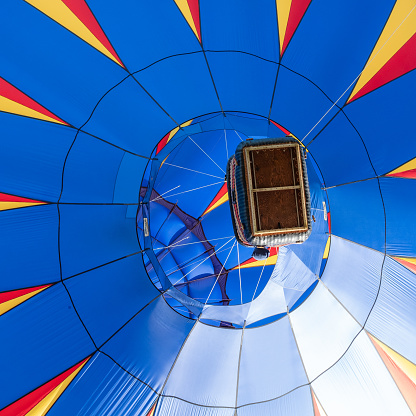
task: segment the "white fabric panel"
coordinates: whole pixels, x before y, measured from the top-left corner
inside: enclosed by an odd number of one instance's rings
[[[374,303],[379,285],[380,280],[384,254],[332,235],[331,240],[331,251],[323,275],[321,279],[340,301],[359,322],[363,325]]]
[[[238,406],[244,405],[255,402],[273,399],[287,393],[297,387],[308,382],[295,342],[288,317],[288,315],[272,324],[245,330],[244,334],[240,365],[238,397]]]
[[[234,323],[243,326],[245,320],[247,325],[268,317],[281,313],[285,313],[287,309],[283,288],[279,285],[270,280],[265,287],[259,296],[252,302],[240,305],[222,306],[206,305],[200,317],[202,319],[211,319],[219,321],[224,321]]]
[[[245,320],[246,320],[250,307],[250,303],[239,305],[224,306],[212,305],[205,305],[205,306],[200,316],[200,319],[209,319],[219,321],[224,321],[232,323],[243,326]]]
[[[319,283],[307,300],[298,308],[290,313],[294,332],[310,382],[321,373],[326,370],[338,360],[346,350],[361,328],[359,325],[324,286],[320,281]]]
[[[235,410],[228,408],[217,408],[198,406],[194,404],[183,401],[175,398],[169,397],[162,397],[159,402],[154,416],[223,416],[235,416]]]
[[[313,272],[305,265],[293,251],[283,246],[279,251],[279,254],[277,262],[271,277],[271,280],[283,287],[287,289],[294,289],[302,291],[306,290],[317,278]]]
[[[284,289],[280,286],[270,280],[265,287],[259,296],[252,302],[247,318],[247,325],[268,317],[276,315],[280,313],[285,313],[287,310],[286,302],[284,294]]]
[[[236,399],[237,377],[242,329],[238,330],[214,327],[198,322],[181,351],[164,390],[163,395],[173,396],[205,406],[215,406],[234,407]]]
[[[315,393],[328,416],[367,416],[371,415],[382,416],[411,416],[412,414],[391,376],[366,333],[362,331],[343,358],[334,366],[312,383]]]
[[[416,275],[400,264],[387,256],[384,266],[382,282],[380,292],[375,305],[366,324],[366,329],[378,339],[414,363],[416,363]]]
[[[265,402],[242,407],[238,408],[237,415],[240,416],[314,416],[312,400],[310,386],[305,386],[292,391],[292,392],[277,399]]]

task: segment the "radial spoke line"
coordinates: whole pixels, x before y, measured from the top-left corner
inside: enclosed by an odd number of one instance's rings
[[[225,182],[222,181],[218,182],[206,185],[196,188],[195,188],[181,192],[165,196],[165,198],[170,198],[174,196],[181,195],[187,193],[192,192],[209,187],[224,183]],[[156,200],[161,199],[161,196],[158,197],[150,201],[151,202],[158,201]]]
[[[222,267],[219,274],[218,273],[217,277],[205,302],[205,306],[207,304],[210,297],[213,291],[215,286],[217,283],[219,278],[223,271],[227,261],[234,247],[237,242],[236,240],[235,240],[232,247],[231,248],[223,265],[222,266]]]
[[[243,343],[244,335],[246,324],[246,320],[245,320],[243,325],[240,343],[239,355],[237,372],[236,389],[235,409],[234,415],[237,416],[238,394],[239,388],[240,371],[241,363],[241,359]]]
[[[181,271],[185,266],[190,266],[197,263],[198,261],[199,260],[190,262],[188,261],[181,264],[180,267],[175,270],[175,268],[172,268],[168,270],[172,272],[166,275],[169,276],[177,272],[177,271]],[[214,254],[218,254],[219,253],[227,250],[228,248],[221,249],[217,250],[216,251],[214,247],[212,247],[190,260],[194,260],[198,258],[212,250],[215,250]]]
[[[174,286],[182,280],[188,275],[202,264],[207,260],[212,257],[212,256],[216,254],[216,250],[214,250],[214,252],[210,255],[207,257],[194,268],[187,273],[183,276],[177,281],[172,285]],[[224,245],[220,247],[220,249],[224,247],[226,245],[231,241],[232,241],[232,238],[228,240]]]
[[[210,157],[190,136],[187,136],[204,154],[221,170],[225,175],[225,171]]]
[[[237,135],[239,138],[242,143],[244,141],[241,137],[237,130],[234,130]]]
[[[224,135],[226,150],[226,154],[227,160],[229,159],[228,146],[227,140],[226,129],[224,129]]]
[[[188,168],[181,166],[173,164],[166,162],[163,164],[166,165],[178,168],[189,171],[200,174],[216,178],[221,179],[223,179],[224,178],[214,175],[199,171]]]
[[[264,263],[261,271],[260,276],[257,283],[255,290],[253,294],[252,301],[254,300],[255,296],[256,293],[261,279],[262,275],[264,271],[267,260],[267,257],[264,261]]]
[[[179,185],[161,194],[157,197],[152,200],[148,201],[150,202],[153,202],[159,199],[160,199],[166,194],[180,187],[182,185]]]
[[[311,381],[306,370],[306,368],[300,351],[298,343],[296,337],[293,327],[289,311],[289,308],[287,308],[287,314],[289,321],[290,326],[293,336],[296,346],[304,371],[309,385],[311,384]]]
[[[366,181],[373,180],[379,178],[379,176],[374,176],[374,177],[362,179],[360,180],[343,183],[331,186],[321,188],[322,190],[326,190],[339,187],[342,186],[358,183]]]
[[[185,246],[197,244],[205,242],[209,242],[219,240],[226,239],[230,239],[235,237],[233,236],[228,236],[226,237],[216,238],[208,240],[200,240],[195,242],[183,244],[175,244],[175,243],[171,245],[159,248],[153,249],[156,250],[160,250],[170,248],[182,247]]]
[[[317,126],[326,116],[337,104],[346,93],[353,85],[358,79],[367,67],[376,57],[401,26],[414,10],[416,8],[416,4],[405,17],[395,30],[378,50],[372,58],[368,61],[364,67],[351,83],[347,88],[340,96],[320,119],[304,137],[301,141],[302,143],[306,138]]]
[[[198,318],[187,335],[183,343],[182,344],[180,349],[176,356],[174,361],[167,375],[162,387],[160,391],[160,393],[158,393],[159,396],[163,394],[163,390],[164,390],[172,372],[181,353],[184,348],[194,329],[198,323],[199,321],[199,316]]]
[[[239,246],[237,243],[237,258],[238,264],[239,280],[240,290],[241,304],[243,304],[242,286],[241,275],[241,268],[240,259],[239,250]]]

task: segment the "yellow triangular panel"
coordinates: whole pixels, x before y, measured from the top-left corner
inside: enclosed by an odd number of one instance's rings
[[[355,94],[361,90],[371,79],[416,32],[416,15],[415,2],[412,0],[397,0],[395,5],[382,33],[360,77],[351,94],[350,98],[353,98]]]
[[[189,25],[194,33],[200,42],[201,40],[199,36],[198,31],[193,18],[189,5],[187,0],[174,0]]]
[[[392,171],[387,174],[388,175],[392,175],[416,169],[416,158],[415,158],[404,164]]]
[[[87,363],[85,362],[71,374],[61,383],[54,389],[42,400],[24,416],[42,416],[46,415],[49,410],[58,399],[72,381],[85,365]]]
[[[279,35],[280,51],[282,51],[287,25],[289,18],[290,9],[291,9],[292,0],[276,0],[277,15],[278,19]]]
[[[0,111],[23,116],[39,119],[55,123],[66,124],[56,119],[47,116],[39,112],[14,101],[0,95]]]
[[[42,202],[26,202],[4,201],[0,201],[0,211],[7,210],[24,207],[31,206],[42,205],[46,203]]]
[[[64,27],[89,44],[115,62],[120,65],[120,63],[96,37],[92,33],[71,10],[60,0],[24,0]]]
[[[7,301],[0,304],[0,315],[1,315],[7,312],[25,301],[41,292],[51,286],[47,286],[45,287],[44,287],[34,291],[18,297]]]
[[[326,244],[324,252],[323,259],[327,259],[329,254],[330,244],[330,239],[331,237],[329,236]]]
[[[372,340],[382,349],[409,378],[416,385],[416,365],[411,362],[398,353],[393,350],[389,347],[380,341],[369,334]]]

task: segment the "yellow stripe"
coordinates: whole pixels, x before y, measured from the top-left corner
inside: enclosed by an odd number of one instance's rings
[[[61,0],[24,0],[42,12],[55,21],[63,26],[99,51],[118,64],[121,65],[116,59],[78,18]]]
[[[4,201],[0,201],[0,211],[13,209],[17,208],[21,208],[23,207],[41,205],[46,203],[42,202],[20,202]]]
[[[292,2],[292,0],[276,0],[276,3],[278,18],[279,33],[280,51],[282,51],[288,20]]]
[[[42,416],[46,415],[49,410],[58,399],[72,381],[85,365],[86,361],[61,383],[54,389],[43,399],[33,408],[24,416]]]
[[[43,120],[56,123],[65,124],[55,119],[45,115],[37,111],[23,105],[0,95],[0,111],[14,114]]]
[[[414,0],[397,0],[396,4],[382,33],[370,57],[368,62],[355,87],[351,94],[351,98],[363,87],[370,81],[373,77],[387,62],[416,32],[416,10],[411,11],[415,5]]]
[[[277,260],[277,255],[273,255],[273,256],[268,257],[265,264],[262,260],[250,263],[245,265],[241,265],[240,268],[240,269],[253,267],[263,267],[263,265],[267,266],[271,265],[275,265],[275,264]],[[233,270],[235,270],[239,268],[237,265]]]
[[[205,215],[215,209],[219,206],[226,202],[229,198],[228,197],[228,192],[223,196],[211,207],[207,210],[205,211],[203,215]]]
[[[399,354],[377,339],[370,335],[373,341],[375,341],[385,352],[396,364],[416,385],[416,365],[411,362]]]
[[[416,258],[400,257],[394,257],[395,259],[400,260],[416,265]]]
[[[330,244],[330,238],[329,236],[325,247],[323,258],[323,259],[327,259],[329,254]]]
[[[187,0],[174,0],[180,10],[184,16],[194,33],[196,37],[200,40],[199,37],[198,32],[191,13]]]
[[[388,175],[400,173],[411,170],[416,169],[416,158],[404,164],[392,171],[388,173]]]
[[[39,293],[47,288],[48,287],[45,287],[26,294],[21,296],[14,299],[10,299],[10,300],[0,304],[0,315],[4,314],[5,313],[15,307],[32,297]]]

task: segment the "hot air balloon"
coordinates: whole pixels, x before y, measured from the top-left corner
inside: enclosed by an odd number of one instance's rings
[[[0,103],[0,227],[1,231],[0,328],[0,416],[144,415],[236,416],[281,415],[289,416],[416,415],[416,234],[415,217],[416,142],[415,105],[416,77],[416,2],[412,0],[373,0],[338,2],[327,0],[162,0],[155,2],[131,0],[5,0],[1,1]],[[239,244],[235,238],[225,177],[227,162],[242,142],[287,137],[302,148],[309,182],[311,235],[302,243],[273,247],[265,260],[252,258],[252,248]]]

